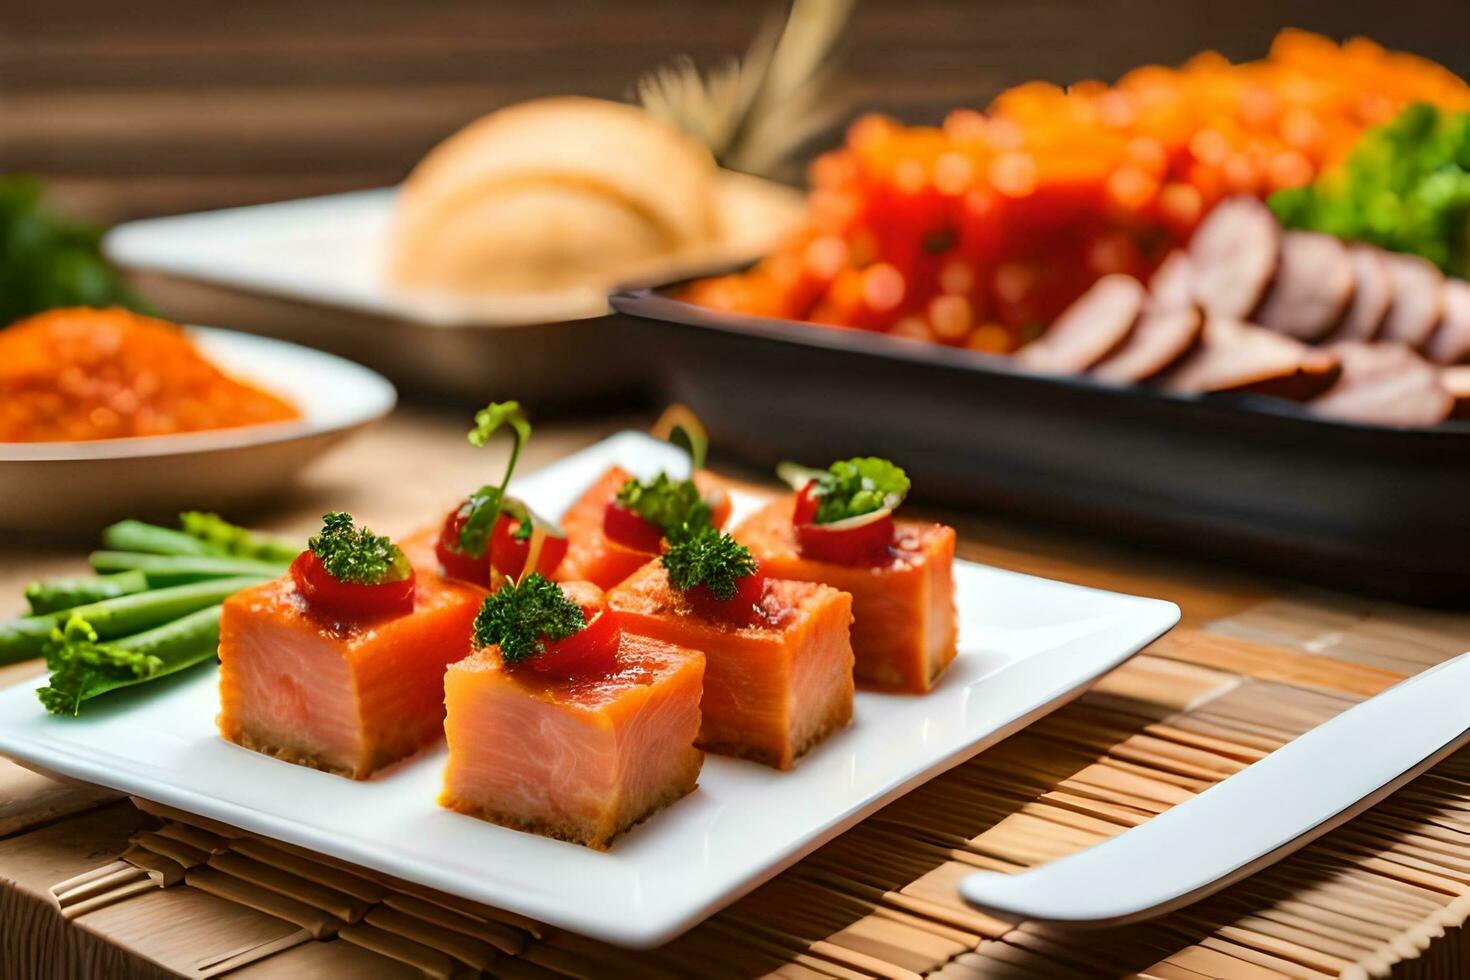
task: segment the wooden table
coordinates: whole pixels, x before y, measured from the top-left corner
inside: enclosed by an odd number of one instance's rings
[[[267,854],[318,882],[343,873],[251,841],[206,833],[140,812],[114,794],[61,783],[0,763],[0,975],[166,976],[262,943],[282,948],[231,975],[250,977],[448,975],[469,970],[464,957],[487,956],[496,975],[533,977],[614,975],[952,978],[1134,975],[1189,980],[1202,977],[1465,976],[1470,950],[1462,925],[1470,900],[1470,756],[1458,755],[1345,827],[1244,883],[1155,923],[1083,935],[1009,926],[962,906],[954,884],[974,867],[1012,871],[1066,854],[1136,824],[1229,775],[1350,704],[1470,645],[1470,616],[1376,604],[1138,551],[1084,537],[947,513],[961,529],[963,556],[1024,572],[1173,599],[1184,609],[1181,625],[1075,703],[891,805],[665,949],[636,955],[393,883],[364,885],[373,899],[338,918],[309,909],[326,941],[300,936],[300,926],[217,894],[221,883]],[[447,506],[461,489],[496,471],[501,452],[465,448],[461,418],[407,410],[320,461],[262,524],[305,533],[326,509],[346,509],[384,529],[406,530]],[[151,889],[65,922],[49,897],[50,885],[113,860],[137,833],[162,826],[219,852],[171,887]],[[81,551],[9,543],[0,570],[5,614],[29,578],[81,567]],[[534,467],[646,418],[630,416],[540,425],[524,465]],[[39,670],[34,663],[0,670],[0,681],[13,682]],[[446,931],[415,916],[446,917],[461,931]]]

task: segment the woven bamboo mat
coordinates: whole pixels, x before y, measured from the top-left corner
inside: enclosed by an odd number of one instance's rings
[[[650,954],[621,951],[503,913],[427,892],[143,803],[144,813],[120,802],[0,841],[0,867],[30,869],[0,906],[0,921],[23,922],[36,943],[60,941],[65,928],[57,907],[98,944],[72,964],[129,950],[131,967],[200,976],[370,976],[700,976],[1012,978],[1122,976],[1195,979],[1357,976],[1461,977],[1470,975],[1470,753],[1454,756],[1371,811],[1287,859],[1220,894],[1150,924],[1095,932],[1015,928],[969,909],[956,898],[957,880],[975,868],[1012,871],[1063,856],[1131,827],[1223,779],[1353,703],[1470,646],[1470,617],[1309,595],[1264,601],[1212,622],[1192,619],[1106,678],[1080,700],[904,797],[680,939]],[[93,882],[58,884],[86,871],[113,877]]]

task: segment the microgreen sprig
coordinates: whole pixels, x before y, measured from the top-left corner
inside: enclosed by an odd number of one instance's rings
[[[468,432],[468,442],[477,447],[484,447],[501,427],[508,427],[514,439],[514,445],[499,486],[486,485],[473,492],[467,500],[468,515],[461,528],[458,545],[460,551],[476,557],[485,555],[491,533],[505,502],[505,492],[522,451],[532,434],[528,418],[517,401],[490,404],[475,414],[474,427]]]

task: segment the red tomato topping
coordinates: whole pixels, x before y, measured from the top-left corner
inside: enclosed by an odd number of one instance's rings
[[[614,499],[608,502],[604,512],[603,531],[609,539],[628,548],[653,554],[659,553],[663,536],[662,529],[646,520]]]
[[[797,492],[793,520],[794,525],[813,524],[820,502],[817,490],[817,481],[810,480]]]
[[[522,576],[529,553],[530,539],[518,540],[516,535],[521,525],[520,521],[502,513],[497,519],[489,544],[489,564],[504,576],[517,580]],[[568,550],[567,537],[547,535],[543,541],[534,571],[548,578],[561,562]]]
[[[299,593],[309,605],[325,613],[345,619],[364,619],[403,615],[413,611],[416,575],[411,571],[406,579],[371,585],[339,581],[331,576],[314,553],[304,550],[292,563],[289,569]]]
[[[468,501],[464,501],[446,516],[435,549],[443,573],[447,576],[467,581],[480,586],[488,586],[490,561],[487,555],[477,557],[459,550],[460,533],[469,515]]]
[[[891,514],[857,527],[840,528],[814,523],[819,504],[815,481],[810,481],[797,492],[793,516],[798,548],[803,557],[838,564],[857,565],[878,564],[887,558],[895,529]]]
[[[895,528],[891,514],[857,527],[836,529],[816,523],[797,524],[795,528],[798,547],[803,557],[819,561],[850,565],[869,565],[882,563],[889,555],[889,548],[894,538]]]
[[[758,605],[765,591],[766,575],[758,566],[755,572],[738,580],[736,584],[736,594],[728,600],[718,600],[710,592],[707,585],[701,584],[686,591],[685,596],[698,614],[707,618],[717,619],[738,626],[749,625],[759,614]]]
[[[608,608],[603,592],[588,583],[567,583],[563,588],[569,598],[581,605],[587,625],[577,633],[559,640],[546,642],[544,651],[523,663],[537,673],[563,679],[591,675],[604,675],[616,671],[618,650],[622,633],[617,616]]]

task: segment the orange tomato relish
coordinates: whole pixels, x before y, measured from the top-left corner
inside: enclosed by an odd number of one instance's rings
[[[867,116],[851,126],[845,144],[814,161],[806,220],[797,233],[748,272],[697,281],[684,297],[706,307],[872,331],[991,353],[1007,353],[1032,338],[1103,274],[1124,273],[1145,279],[1171,249],[1186,240],[1213,204],[1234,193],[1260,195],[1307,183],[1348,154],[1362,134],[1417,100],[1460,111],[1470,107],[1470,88],[1443,66],[1357,38],[1341,44],[1300,30],[1278,34],[1267,59],[1237,65],[1207,51],[1178,68],[1146,65],[1111,85],[1090,81],[1063,87],[1035,81],[1001,93],[986,112],[958,108],[939,127],[907,126],[880,116]]]
[[[122,309],[67,308],[45,312],[0,330],[0,442],[76,441],[162,435],[299,419],[300,412],[286,400],[228,377],[202,356],[179,326]]]

